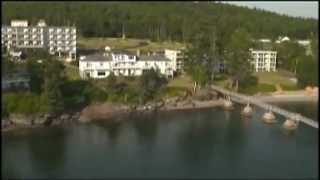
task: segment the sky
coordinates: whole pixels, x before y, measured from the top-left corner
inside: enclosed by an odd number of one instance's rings
[[[228,3],[241,6],[246,6],[252,8],[256,7],[257,8],[266,10],[278,13],[296,17],[307,17],[311,18],[318,19],[319,14],[318,13],[318,1],[276,1],[278,2],[272,1],[224,1],[224,3]]]

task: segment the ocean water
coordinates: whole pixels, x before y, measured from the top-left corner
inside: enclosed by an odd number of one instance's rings
[[[237,106],[235,110],[227,112],[219,108],[211,108],[207,109],[156,113],[143,116],[133,116],[124,122],[102,121],[86,124],[76,124],[69,126],[61,126],[28,130],[6,133],[2,135],[2,178],[9,178],[291,178],[318,178],[318,130],[303,124],[294,132],[289,132],[281,127],[284,120],[282,116],[277,116],[278,123],[271,125],[264,124],[261,119],[264,111],[254,107],[254,114],[249,118],[240,117],[241,106]],[[314,119],[318,120],[317,104],[310,104],[279,104],[279,106],[295,111]]]

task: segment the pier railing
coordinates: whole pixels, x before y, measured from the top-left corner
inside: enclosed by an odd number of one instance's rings
[[[211,85],[211,87],[212,89],[221,93],[225,95],[230,97],[230,99],[239,103],[244,103],[244,104],[248,103],[253,104],[267,110],[281,115],[292,120],[299,122],[299,121],[304,123],[310,126],[318,129],[318,122],[311,119],[303,116],[297,113],[294,113],[280,108],[274,105],[271,105],[256,99],[253,97],[248,96],[240,94],[240,93],[233,92],[217,86],[215,85]]]

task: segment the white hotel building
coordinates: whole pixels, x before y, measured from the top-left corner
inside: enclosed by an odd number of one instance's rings
[[[258,50],[254,50],[250,49],[252,57],[251,63],[255,72],[272,72],[276,71],[276,63],[277,53],[276,51]]]
[[[1,30],[1,43],[2,47],[6,47],[7,49],[16,48],[43,48],[48,49],[49,53],[59,55],[59,57],[65,57],[67,61],[71,61],[76,59],[76,28],[67,26],[47,26],[44,20],[40,20],[36,26],[29,26],[28,21],[24,20],[12,20],[10,26],[2,25]]]
[[[162,74],[168,77],[173,77],[175,71],[179,69],[177,66],[177,56],[155,55],[141,55],[138,50],[136,54],[131,52],[115,50],[116,51],[112,51],[106,52],[102,54],[97,54],[86,56],[81,56],[79,62],[79,72],[81,77],[85,79],[89,77],[92,78],[106,78],[112,71],[116,76],[120,75],[127,76],[138,76],[142,75],[143,71],[154,68],[152,69],[158,70]],[[179,53],[176,52],[172,54]]]

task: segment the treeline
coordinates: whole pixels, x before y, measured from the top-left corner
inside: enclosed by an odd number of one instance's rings
[[[311,33],[318,34],[318,21],[313,19],[297,18],[280,15],[266,11],[235,6],[223,3],[203,2],[196,3],[190,2],[89,2],[4,2],[2,8],[2,20],[4,24],[9,24],[11,19],[28,19],[33,25],[40,19],[45,19],[49,25],[77,25],[80,36],[90,37],[105,36],[120,37],[124,31],[126,37],[147,38],[157,41],[166,40],[173,40],[182,42],[186,42],[190,40],[194,34],[204,29],[217,31],[222,40],[224,36],[230,36],[234,30],[241,28],[245,29],[253,38],[270,38],[275,39],[280,35],[284,35],[301,39],[308,38]]]

